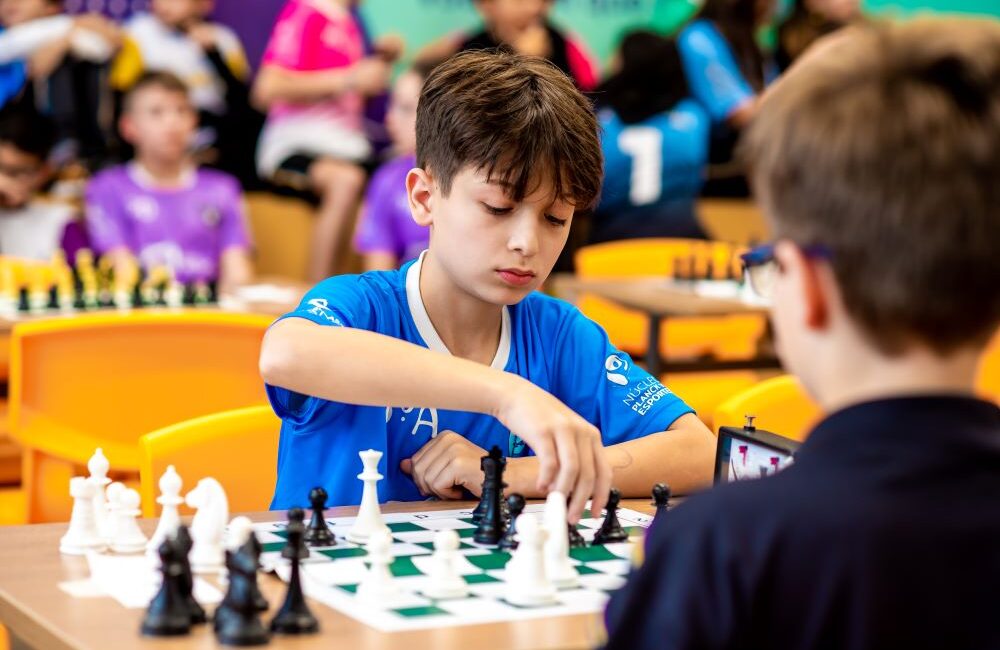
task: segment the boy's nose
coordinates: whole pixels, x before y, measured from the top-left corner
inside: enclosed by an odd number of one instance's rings
[[[536,220],[532,215],[530,217],[518,219],[510,235],[508,245],[510,250],[517,251],[526,256],[534,255],[538,249],[538,236]]]

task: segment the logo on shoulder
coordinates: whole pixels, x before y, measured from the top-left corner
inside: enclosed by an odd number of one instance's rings
[[[604,365],[607,372],[606,375],[608,380],[615,384],[623,386],[628,385],[629,381],[625,374],[630,368],[628,361],[617,355],[610,355],[605,361]]]
[[[313,315],[322,317],[333,324],[339,326],[343,326],[343,323],[335,316],[330,312],[327,299],[323,298],[317,298],[309,301],[308,303],[311,307],[308,312]]]

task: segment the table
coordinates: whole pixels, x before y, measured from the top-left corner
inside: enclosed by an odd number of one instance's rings
[[[735,361],[689,364],[666,363],[660,356],[660,340],[661,324],[666,318],[682,316],[708,317],[741,314],[767,314],[768,305],[739,298],[707,295],[698,291],[698,283],[678,282],[662,277],[605,278],[582,278],[569,274],[559,274],[552,277],[552,286],[555,294],[575,303],[581,293],[590,293],[625,308],[645,313],[649,319],[647,347],[645,361],[646,369],[657,378],[667,369],[675,371],[712,369],[716,370],[780,368],[777,358],[763,357],[746,361]]]
[[[4,558],[0,578],[0,622],[8,626],[16,648],[27,646],[48,650],[203,649],[221,649],[209,626],[197,626],[189,637],[151,639],[140,636],[139,629],[144,610],[123,608],[111,598],[73,598],[58,588],[58,583],[88,577],[86,558],[60,555],[58,545],[67,523],[0,527],[0,557]],[[321,634],[298,638],[276,637],[267,648],[348,648],[352,650],[374,650],[431,648],[441,650],[588,648],[599,644],[603,629],[600,615],[583,615],[505,623],[441,628],[414,632],[382,633],[336,611],[311,601],[310,606],[320,622]],[[439,502],[391,503],[382,505],[383,513],[473,507],[475,502]],[[283,599],[286,587],[274,576],[260,575],[261,589],[271,606],[266,618],[270,618]],[[649,514],[655,510],[648,499],[623,500],[620,506]],[[285,518],[282,512],[250,513],[253,521],[271,521]],[[327,516],[350,516],[356,513],[356,506],[328,509]],[[147,536],[155,529],[156,519],[140,521]]]

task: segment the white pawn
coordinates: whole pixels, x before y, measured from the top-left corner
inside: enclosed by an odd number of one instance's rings
[[[119,505],[117,512],[118,521],[116,535],[111,544],[111,550],[117,553],[140,553],[146,548],[147,538],[138,525],[137,519],[140,515],[140,495],[136,490],[127,488],[121,494],[118,501]]]
[[[106,476],[110,468],[109,460],[105,457],[101,448],[97,448],[88,462],[89,477],[87,480],[96,488],[93,492],[93,507],[98,530],[105,539],[109,538],[108,517],[106,505],[105,490],[111,480]]]
[[[120,498],[127,488],[122,482],[112,482],[107,488],[105,492],[105,504],[104,508],[105,516],[104,528],[102,534],[107,544],[112,544],[118,533],[118,512],[120,508]]]
[[[366,547],[367,555],[370,565],[369,570],[357,587],[357,597],[361,600],[369,603],[384,605],[386,600],[392,599],[399,591],[389,568],[393,558],[391,549],[392,545],[392,539],[390,531],[386,528],[377,531],[372,534]]]
[[[382,518],[379,505],[377,491],[377,482],[384,477],[377,470],[378,463],[383,454],[379,451],[368,449],[370,450],[358,452],[363,464],[363,472],[356,477],[364,482],[362,498],[355,522],[346,536],[349,541],[360,544],[365,544],[375,532],[388,529]]]
[[[60,540],[60,553],[72,555],[83,555],[90,551],[100,551],[105,549],[105,543],[98,530],[94,512],[94,497],[95,487],[88,479],[81,477],[75,477],[70,480],[70,493],[74,500],[70,523],[67,532]]]
[[[534,606],[547,605],[556,602],[556,590],[546,574],[546,564],[543,552],[543,547],[548,533],[539,526],[537,518],[531,513],[525,513],[518,517],[515,522],[519,543],[505,569],[505,578],[506,587],[505,600],[514,605],[523,606]]]
[[[466,597],[469,591],[467,584],[455,567],[455,561],[460,543],[459,534],[454,530],[440,530],[434,536],[434,553],[431,559],[431,565],[428,582],[424,592],[428,597],[436,599],[450,599]]]
[[[218,573],[225,567],[224,543],[226,525],[229,518],[228,502],[224,491],[218,481],[212,478],[205,478],[200,480],[197,486],[186,495],[186,505],[198,509],[191,523],[191,535],[193,543],[190,559],[193,571],[197,573]]]
[[[185,501],[180,495],[182,487],[182,479],[177,473],[173,465],[169,465],[159,481],[160,496],[155,500],[162,506],[161,515],[156,530],[146,546],[147,554],[158,558],[158,550],[163,541],[173,534],[180,524],[178,506]]]
[[[232,519],[228,526],[225,547],[231,551],[236,551],[246,543],[252,533],[253,525],[251,520],[245,516],[237,516]]]
[[[567,522],[567,505],[566,498],[561,492],[553,491],[547,496],[544,512],[544,525],[547,535],[544,550],[547,574],[550,581],[559,588],[570,588],[579,584],[579,576],[569,557],[569,548]]]

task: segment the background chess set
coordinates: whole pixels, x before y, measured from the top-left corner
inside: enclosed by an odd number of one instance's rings
[[[654,517],[619,507],[617,517],[629,535],[629,541],[595,546],[589,545],[604,518],[593,518],[587,510],[577,527],[588,546],[570,549],[570,559],[580,577],[580,586],[557,591],[556,604],[534,607],[518,607],[504,601],[504,569],[512,553],[472,543],[472,536],[476,528],[470,509],[386,514],[382,518],[391,531],[393,560],[390,569],[401,594],[381,608],[357,600],[355,593],[368,568],[365,547],[348,541],[345,536],[355,522],[354,516],[326,519],[337,540],[334,547],[310,547],[310,557],[301,564],[304,592],[311,598],[381,631],[391,632],[602,612],[610,591],[622,587],[639,543]],[[459,570],[469,587],[470,595],[464,598],[440,600],[429,598],[421,593],[428,580],[435,533],[441,530],[456,530],[461,540]],[[285,544],[285,522],[254,524],[254,532],[263,546],[261,563],[265,570],[274,570],[284,581],[288,579],[288,563],[279,556]],[[545,504],[530,504],[523,511],[541,516]]]

